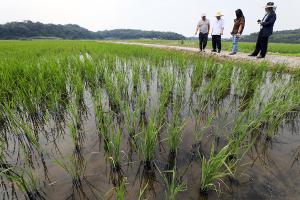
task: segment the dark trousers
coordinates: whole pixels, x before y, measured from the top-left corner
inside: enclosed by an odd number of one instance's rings
[[[268,46],[269,37],[264,37],[262,36],[262,32],[260,32],[258,36],[257,43],[256,41],[256,46],[255,50],[252,54],[253,56],[257,56],[260,53],[261,56],[264,57],[265,57],[267,52]]]
[[[213,51],[217,51],[217,48],[220,53],[221,49],[221,35],[212,35],[212,43]]]
[[[207,45],[208,37],[208,33],[200,33],[199,36],[199,47],[201,51],[205,49]]]

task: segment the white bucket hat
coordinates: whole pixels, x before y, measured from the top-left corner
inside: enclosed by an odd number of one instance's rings
[[[206,17],[207,16],[204,12],[203,14],[202,12],[201,17]]]

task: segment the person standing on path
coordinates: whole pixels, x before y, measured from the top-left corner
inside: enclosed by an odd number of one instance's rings
[[[256,47],[253,53],[248,56],[257,56],[257,59],[265,58],[267,51],[269,38],[273,33],[273,28],[277,18],[276,13],[275,14],[276,7],[274,4],[274,2],[268,2],[265,8],[266,12],[266,13],[263,19],[256,21],[260,24],[261,28],[257,39],[256,46]],[[259,52],[261,54],[258,56]]]
[[[210,28],[210,23],[208,19],[206,18],[206,14],[202,14],[201,16],[201,20],[199,22],[197,26],[195,35],[197,35],[197,34],[199,30],[199,46],[200,52],[205,51],[205,50],[207,43],[208,39],[208,35]]]
[[[220,13],[222,12],[217,12],[216,17],[216,19],[214,23],[213,22],[212,31],[212,44],[213,48],[212,52],[216,52],[220,53],[221,51],[221,36],[223,35],[224,31],[224,20],[220,17],[224,16]]]
[[[233,37],[233,45],[232,52],[228,55],[235,55],[238,51],[238,43],[241,36],[243,32],[245,25],[245,18],[243,13],[241,9],[239,9],[235,11],[236,15],[236,19],[234,20],[234,24],[233,29],[231,33],[231,34]]]

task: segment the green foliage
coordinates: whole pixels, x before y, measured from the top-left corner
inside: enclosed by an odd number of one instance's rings
[[[108,31],[103,31],[93,32],[74,24],[61,25],[49,24],[45,24],[38,22],[35,23],[31,21],[26,21],[22,22],[10,22],[0,26],[0,39],[23,39],[27,38],[32,39],[113,39],[137,39],[142,38],[147,39],[151,39],[155,38],[160,39],[165,39],[176,40],[185,39],[184,36],[176,33],[170,32],[146,31],[130,29],[119,29]]]

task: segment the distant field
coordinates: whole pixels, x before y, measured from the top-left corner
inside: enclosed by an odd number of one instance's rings
[[[278,54],[288,56],[295,56],[300,57],[300,44],[290,44],[274,43],[270,43],[269,46],[269,52],[273,54]],[[160,44],[177,46],[192,47],[198,47],[198,41],[196,40],[183,40],[185,41],[177,40],[129,40],[129,42],[136,42],[154,44]],[[239,50],[242,52],[252,52],[255,46],[255,43],[244,42],[240,42],[239,46]],[[222,49],[226,51],[230,51],[232,47],[232,43],[230,42],[222,42]],[[208,49],[211,49],[211,41],[209,41],[208,44]]]

